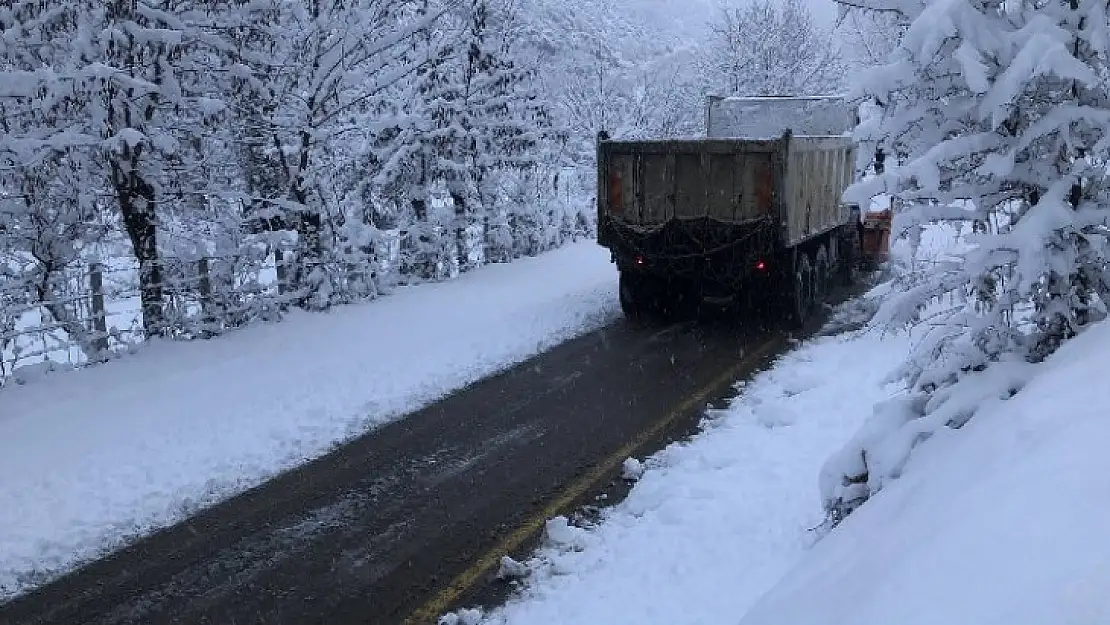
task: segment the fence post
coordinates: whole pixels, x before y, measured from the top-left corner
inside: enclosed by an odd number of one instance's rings
[[[92,324],[96,337],[92,344],[97,351],[96,358],[102,358],[107,353],[109,345],[107,330],[105,302],[103,288],[103,266],[98,262],[90,263],[89,272],[89,283],[91,294],[91,302]]]
[[[285,294],[287,289],[287,269],[284,251],[280,246],[274,248],[273,252],[275,261],[275,267],[278,286],[278,292],[279,296]]]
[[[210,266],[210,260],[206,257],[201,257],[198,262],[198,271],[199,279],[198,286],[201,303],[202,317],[202,325],[201,332],[202,336],[208,337],[215,334],[214,328],[216,321],[214,309],[213,294]]]
[[[277,309],[282,312],[289,310],[289,303],[286,298],[289,293],[293,292],[291,264],[286,256],[286,250],[280,245],[274,249],[276,274],[278,285]]]
[[[212,291],[209,264],[209,258],[203,257],[198,260],[199,290],[203,306],[207,307],[211,305]]]

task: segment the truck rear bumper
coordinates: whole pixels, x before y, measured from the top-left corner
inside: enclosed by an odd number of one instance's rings
[[[708,297],[730,297],[754,280],[771,273],[778,259],[774,258],[775,247],[775,233],[769,219],[737,224],[727,224],[706,219],[695,221],[672,221],[650,232],[633,229],[611,220],[601,223],[599,229],[599,242],[611,250],[614,260],[621,271],[685,285],[695,284]]]

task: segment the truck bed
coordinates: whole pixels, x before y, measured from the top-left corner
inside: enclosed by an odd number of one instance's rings
[[[791,247],[846,222],[847,214],[839,199],[854,173],[854,156],[851,141],[847,136],[803,137],[787,135],[779,139],[722,139],[642,141],[603,141],[598,143],[598,223],[644,235],[686,222],[732,226],[768,221],[777,225],[783,246]],[[607,246],[608,234],[603,231],[601,243]]]
[[[772,215],[775,184],[774,157],[781,152],[780,141],[738,141],[676,140],[640,142],[602,142],[599,148],[599,215],[619,221],[624,226],[641,231],[654,230],[673,220],[683,221],[708,219],[733,225]]]
[[[791,139],[786,161],[784,183],[785,200],[782,204],[781,224],[783,229],[783,244],[789,248],[847,222],[848,217],[847,209],[841,202],[841,196],[853,177],[855,157],[851,139],[842,136],[818,137],[811,136],[803,137],[796,136]]]

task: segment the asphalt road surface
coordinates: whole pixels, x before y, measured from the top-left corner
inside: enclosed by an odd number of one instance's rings
[[[571,341],[495,377],[482,381],[399,421],[376,430],[321,458],[0,607],[0,623],[79,625],[182,623],[296,625],[390,624],[423,622],[458,601],[491,596],[493,567],[502,552],[519,553],[530,545],[546,516],[575,509],[612,483],[626,454],[645,455],[693,429],[707,402],[727,394],[733,380],[748,374],[787,346],[782,332],[753,329],[718,317],[667,325],[618,322],[602,330]]]

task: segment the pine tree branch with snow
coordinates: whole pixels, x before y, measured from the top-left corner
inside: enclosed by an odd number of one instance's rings
[[[938,266],[906,276],[880,309],[874,322],[894,328],[914,325],[922,337],[896,376],[906,380],[912,401],[876,417],[895,424],[880,436],[866,435],[850,444],[841,458],[863,455],[866,466],[841,472],[834,459],[827,470],[845,479],[827,479],[826,506],[834,510],[857,497],[848,485],[859,481],[861,468],[871,493],[899,473],[911,449],[943,427],[960,427],[974,416],[978,401],[1013,395],[1024,384],[1029,366],[1049,356],[1064,342],[1106,315],[1110,253],[1106,232],[1110,206],[1105,180],[1110,154],[1110,102],[1105,79],[1108,69],[1107,6],[1098,1],[1006,2],[999,0],[861,0],[841,4],[900,15],[909,26],[889,62],[865,72],[853,91],[856,98],[876,104],[877,113],[857,128],[863,167],[876,148],[895,157],[880,174],[852,185],[845,198],[865,206],[881,192],[895,198],[896,219],[913,233],[937,223],[951,224],[963,233],[962,248]]]

